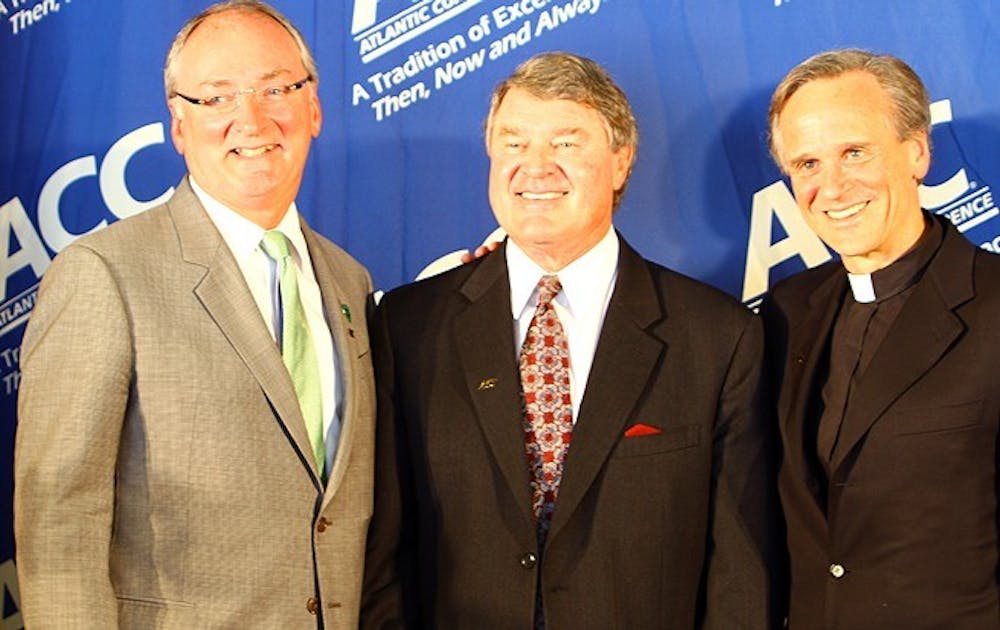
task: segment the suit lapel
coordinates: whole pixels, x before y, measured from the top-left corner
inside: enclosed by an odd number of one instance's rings
[[[337,279],[339,274],[333,261],[328,257],[317,236],[302,220],[301,227],[307,243],[317,282],[320,288],[327,322],[333,338],[339,373],[343,387],[343,412],[341,432],[336,454],[327,484],[323,502],[323,509],[329,503],[343,479],[347,468],[358,428],[356,419],[357,409],[368,394],[361,389],[359,364],[369,352],[369,345],[363,327],[354,325],[353,317],[365,317],[364,305],[353,303]]]
[[[475,409],[480,428],[509,487],[525,518],[532,522],[530,480],[522,426],[519,373],[516,363],[509,285],[503,247],[483,260],[460,287],[461,299],[469,304],[453,319],[453,332],[469,396]]]
[[[309,440],[292,382],[238,266],[229,249],[184,178],[168,205],[181,247],[182,256],[191,269],[189,277],[193,292],[262,388],[286,434],[293,443],[302,461],[317,475]]]
[[[654,285],[645,261],[620,237],[619,269],[616,284],[602,328],[561,481],[556,509],[549,534],[551,541],[570,518],[592,484],[623,432],[630,413],[647,386],[654,367],[666,349],[665,336],[652,326],[664,319],[666,314],[660,304],[661,297]]]
[[[965,329],[964,324],[953,312],[954,308],[973,296],[972,275],[973,253],[954,239],[965,238],[950,229],[937,255],[932,261],[873,357],[866,373],[873,376],[860,379],[858,389],[846,411],[839,439],[831,461],[831,470],[836,471],[851,450],[863,437],[873,424],[900,395],[931,368]]]

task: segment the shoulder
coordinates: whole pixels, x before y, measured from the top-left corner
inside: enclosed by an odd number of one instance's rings
[[[731,295],[705,282],[668,268],[647,259],[641,258],[642,265],[648,274],[662,307],[668,318],[683,318],[695,325],[718,326],[732,325],[742,328],[755,318],[753,312]],[[618,286],[623,290],[634,291],[637,287],[627,276],[636,274],[630,265],[626,263],[620,267]],[[633,296],[622,296],[631,300]]]
[[[79,237],[57,254],[44,276],[51,279],[64,274],[87,277],[98,268],[109,269],[136,270],[144,267],[165,265],[169,259],[176,258],[179,250],[175,231],[166,206],[159,206],[142,213],[116,222],[96,232]]]
[[[948,223],[944,241],[938,254],[931,262],[926,275],[931,276],[944,296],[957,296],[953,299],[971,300],[973,304],[986,302],[994,305],[1000,298],[1000,256],[975,245]]]
[[[503,255],[493,252],[484,257],[432,276],[401,285],[387,292],[380,303],[387,308],[410,308],[415,305],[431,303],[439,303],[446,298],[454,295],[482,265],[487,258]],[[501,276],[506,279],[504,272]],[[503,261],[491,261],[494,263]]]
[[[779,280],[770,290],[770,295],[776,297],[791,297],[796,298],[804,294],[809,294],[820,284],[836,274],[844,273],[844,267],[837,258],[818,266],[804,270]]]
[[[792,310],[808,308],[808,299],[817,289],[837,276],[845,274],[843,266],[839,259],[833,259],[821,265],[801,271],[776,282],[765,297],[762,313],[771,308],[779,308],[783,310]]]
[[[335,269],[340,277],[351,282],[361,282],[370,288],[371,284],[370,274],[365,267],[344,249],[321,234],[304,225],[303,230],[307,236],[310,246],[315,248],[315,251],[310,250],[310,256],[314,258],[320,258]]]
[[[977,275],[993,286],[1000,287],[1000,255],[975,246],[971,243],[968,245],[975,250],[974,257],[974,268]]]
[[[142,255],[152,249],[159,249],[163,244],[176,243],[176,237],[168,239],[167,235],[176,233],[167,205],[161,205],[133,216],[117,221],[98,231],[81,237],[72,242],[66,249],[81,248],[91,250],[109,257],[121,255]]]

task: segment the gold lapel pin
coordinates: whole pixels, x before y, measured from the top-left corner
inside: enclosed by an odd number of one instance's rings
[[[480,391],[494,388],[498,382],[498,378],[494,377],[490,377],[480,381],[477,388]]]

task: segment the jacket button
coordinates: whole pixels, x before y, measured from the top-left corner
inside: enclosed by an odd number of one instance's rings
[[[313,597],[307,598],[306,608],[309,613],[313,615],[317,615],[318,605],[317,600]]]
[[[317,532],[321,533],[325,532],[328,527],[333,523],[325,517],[321,517],[318,522],[317,527]]]
[[[520,561],[520,565],[525,569],[532,569],[536,566],[537,562],[537,555],[532,552],[528,552],[521,556]]]
[[[842,565],[838,564],[831,564],[829,567],[829,572],[834,578],[839,579],[845,575],[846,571]]]

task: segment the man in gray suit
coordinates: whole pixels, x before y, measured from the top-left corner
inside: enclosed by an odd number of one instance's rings
[[[298,30],[272,8],[262,3],[241,1],[215,5],[185,24],[168,55],[165,74],[172,138],[190,170],[167,204],[76,241],[58,256],[43,280],[39,301],[24,339],[15,468],[15,519],[22,612],[28,628],[202,628],[213,627],[356,628],[365,538],[372,505],[373,387],[364,312],[372,284],[366,271],[343,251],[308,228],[294,205],[308,151],[322,124],[315,63]],[[263,249],[273,239],[285,253]]]

